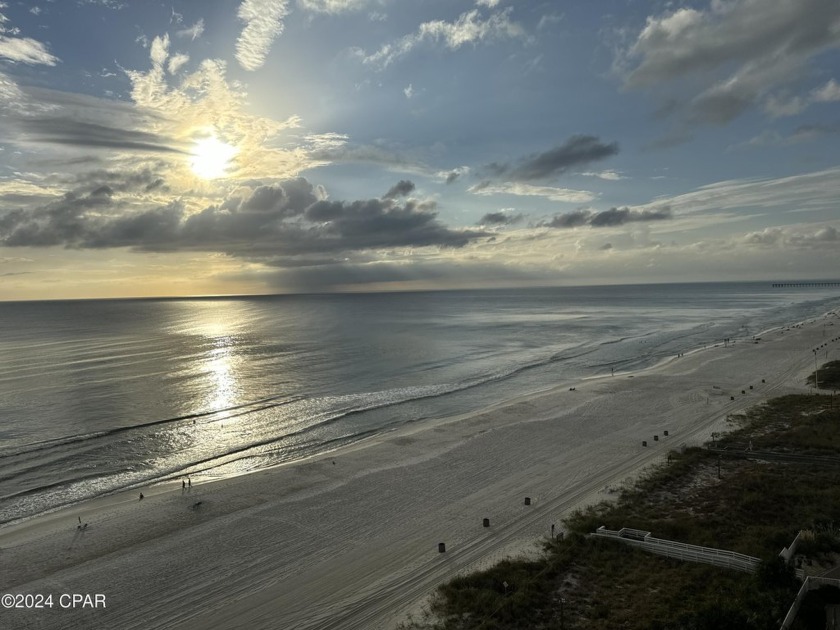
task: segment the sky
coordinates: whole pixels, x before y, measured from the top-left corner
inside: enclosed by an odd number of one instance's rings
[[[832,278],[840,267],[840,4],[835,0],[598,0],[6,0],[0,3],[0,300],[436,289],[703,281]]]

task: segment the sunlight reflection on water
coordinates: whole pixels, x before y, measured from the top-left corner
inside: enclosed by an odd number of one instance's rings
[[[757,285],[602,288],[394,295],[110,301],[0,304],[0,328],[10,333],[0,340],[0,434],[0,521],[98,495],[185,475],[235,474],[312,455],[418,419],[456,414],[567,380],[620,367],[632,370],[683,350],[821,312],[826,295],[788,296]]]

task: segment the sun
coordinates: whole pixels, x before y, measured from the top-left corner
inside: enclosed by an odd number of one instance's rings
[[[204,179],[213,179],[224,177],[232,159],[239,150],[235,147],[221,141],[214,134],[195,141],[191,154],[190,167],[196,175]]]

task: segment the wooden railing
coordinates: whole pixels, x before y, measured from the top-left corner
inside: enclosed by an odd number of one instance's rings
[[[808,592],[823,586],[832,586],[840,588],[840,580],[813,576],[809,576],[805,578],[803,583],[779,630],[786,630],[792,626],[801,605]]]
[[[608,530],[602,525],[593,535],[620,541],[652,553],[682,560],[701,563],[728,568],[749,573],[755,573],[761,561],[754,557],[726,550],[705,547],[679,542],[655,538],[647,531],[624,528],[618,531]]]

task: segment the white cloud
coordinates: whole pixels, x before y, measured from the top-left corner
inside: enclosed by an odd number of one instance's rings
[[[414,93],[413,85],[409,84],[403,91],[404,94],[407,99],[411,99]]]
[[[840,101],[840,85],[832,78],[824,85],[814,89],[808,94],[804,96],[792,96],[788,94],[782,96],[770,95],[765,103],[765,111],[773,117],[792,116],[800,113],[813,104]]]
[[[524,277],[533,280],[542,276],[555,283],[559,277],[575,280],[578,284],[587,283],[700,281],[723,277],[738,280],[777,279],[781,277],[817,277],[836,265],[837,241],[832,244],[830,230],[820,234],[825,226],[801,225],[790,230],[790,240],[781,240],[775,245],[746,242],[744,232],[721,238],[704,237],[695,241],[673,240],[663,231],[671,229],[669,221],[649,223],[634,223],[606,234],[597,230],[561,230],[530,226],[510,229],[493,241],[478,241],[460,250],[443,252],[452,261],[468,259],[489,264],[504,260],[507,267],[520,271]],[[798,246],[809,238],[824,238],[822,245]],[[796,239],[795,232],[805,238]]]
[[[559,23],[563,20],[564,16],[563,14],[548,13],[550,14],[544,14],[540,19],[537,25],[537,30],[541,30],[553,24]]]
[[[144,70],[123,70],[131,82],[130,101],[101,98],[32,86],[21,86],[0,71],[0,135],[10,150],[3,154],[8,176],[14,175],[16,190],[0,185],[0,194],[18,194],[40,204],[46,191],[58,197],[69,190],[82,189],[82,182],[108,182],[124,208],[149,202],[152,197],[163,206],[178,198],[191,210],[200,209],[199,204],[207,205],[222,188],[243,180],[293,178],[322,160],[313,159],[310,147],[286,136],[289,130],[300,125],[296,116],[281,122],[249,113],[242,85],[226,79],[224,62],[205,59],[192,73],[185,72],[186,55],[170,55],[170,41],[166,36],[154,38],[149,47],[149,60]],[[190,153],[197,139],[212,134],[239,151],[223,182],[200,182],[190,168]],[[138,195],[123,197],[111,179],[101,180],[112,171],[123,182],[144,173],[143,186]],[[44,170],[47,160],[56,165]],[[15,205],[24,207],[24,201],[14,200]],[[30,181],[29,189],[19,186]]]
[[[595,193],[588,191],[546,186],[539,186],[515,182],[504,182],[500,183],[483,183],[471,187],[467,190],[474,194],[487,196],[497,194],[510,194],[520,196],[533,196],[544,197],[553,201],[572,203],[588,203],[596,198]]]
[[[494,8],[499,4],[500,0],[476,0],[476,6],[484,6],[490,8]]]
[[[246,24],[236,43],[236,59],[244,69],[251,71],[257,70],[264,64],[273,42],[282,32],[284,27],[283,20],[288,13],[288,0],[243,0],[238,11],[238,18]]]
[[[426,43],[441,43],[450,50],[455,50],[466,44],[497,39],[525,37],[525,32],[520,25],[510,20],[511,7],[502,11],[491,14],[487,19],[483,19],[478,9],[461,14],[455,22],[449,22],[438,20],[422,23],[416,32],[405,36],[395,42],[383,45],[378,51],[370,55],[360,53],[365,63],[385,67],[412,51],[417,46]]]
[[[840,84],[834,79],[830,79],[823,87],[813,90],[811,96],[813,102],[829,102],[840,101]]]
[[[204,32],[205,28],[204,19],[200,19],[193,25],[185,29],[178,30],[176,33],[177,36],[182,37],[188,37],[192,40],[199,38]]]
[[[807,108],[808,104],[807,100],[797,96],[789,96],[785,97],[776,95],[770,95],[765,102],[764,106],[765,110],[771,117],[776,118],[795,115],[800,113]]]
[[[127,7],[127,3],[122,0],[76,0],[81,4],[89,4],[96,5],[112,9],[119,10]]]
[[[416,155],[402,152],[396,149],[377,144],[368,145],[351,143],[346,135],[331,133],[306,136],[305,153],[312,162],[312,166],[335,163],[360,163],[375,164],[394,172],[410,174],[426,177],[443,177],[441,173],[432,169]]]
[[[680,9],[671,14],[657,18],[648,16],[645,28],[640,32],[635,42],[627,52],[628,56],[641,58],[641,63],[627,76],[627,82],[633,86],[642,86],[673,78],[683,71],[691,71],[693,65],[698,63],[698,53],[691,49],[692,45],[697,48],[702,48],[702,35],[691,36],[691,30],[701,30],[705,22],[702,13],[693,9]],[[677,61],[680,57],[684,61],[695,61],[686,68],[679,69]]]
[[[840,232],[834,227],[830,225],[803,227],[799,226],[769,227],[762,230],[748,233],[743,236],[741,240],[744,244],[790,248],[820,248],[824,247],[835,248],[840,240]]]
[[[0,71],[0,112],[7,110],[18,112],[26,110],[25,96],[15,81]]]
[[[606,170],[598,172],[584,172],[580,174],[586,176],[596,177],[603,180],[612,181],[616,181],[625,179],[629,179],[627,177],[622,175],[614,170]]]
[[[748,208],[795,210],[820,210],[837,209],[837,182],[840,178],[840,167],[821,171],[779,178],[763,178],[723,181],[703,186],[693,191],[672,197],[663,197],[644,205],[632,207],[636,209],[654,209],[665,206],[670,207],[676,215]]]
[[[53,66],[60,60],[50,53],[44,44],[36,40],[29,38],[18,38],[14,37],[0,36],[0,57],[8,59],[14,62],[36,65],[46,65]]]
[[[425,23],[420,26],[419,32],[421,39],[429,39],[437,41],[443,40],[448,48],[456,49],[465,44],[495,37],[518,37],[524,35],[522,28],[517,24],[511,22],[509,18],[511,10],[507,8],[505,11],[493,14],[482,22],[477,11],[472,11],[462,14],[455,23],[448,23],[444,21],[434,21]]]
[[[811,124],[799,126],[786,136],[774,130],[766,130],[743,143],[735,144],[726,149],[730,150],[751,147],[782,146],[787,146],[799,143],[806,142],[828,136],[834,136],[840,133],[840,124]]]
[[[763,100],[769,115],[793,115],[808,105],[793,94],[774,94],[775,90],[795,85],[809,65],[816,64],[819,53],[840,47],[840,3],[823,0],[713,0],[706,9],[681,8],[672,12],[650,17],[631,45],[619,52],[614,66],[624,77],[625,87],[655,89],[669,87],[695,90],[695,95],[686,99],[684,93],[676,98],[687,111],[688,119],[696,122],[725,123]]]
[[[175,74],[188,62],[190,58],[187,54],[180,53],[173,56],[169,59],[168,68],[169,74]]]
[[[733,149],[742,148],[747,146],[758,147],[783,145],[787,142],[786,138],[778,132],[774,130],[765,130],[741,144],[732,145],[729,149]]]
[[[229,172],[230,177],[277,178],[294,177],[314,162],[305,148],[278,148],[279,137],[285,130],[299,126],[300,120],[294,116],[282,122],[256,116],[247,112],[246,97],[241,87],[226,80],[226,65],[220,60],[203,60],[194,72],[179,76],[178,84],[170,86],[164,72],[166,38],[155,38],[151,52],[152,66],[147,72],[126,70],[132,84],[131,97],[137,107],[154,115],[156,122],[149,131],[172,138],[188,149],[195,138],[212,133],[222,141],[238,148],[236,167]],[[187,161],[183,160],[185,170]]]
[[[359,10],[364,8],[372,3],[372,0],[297,0],[297,3],[300,8],[310,12],[331,14],[335,14]]]
[[[447,171],[439,171],[434,175],[445,183],[450,184],[467,175],[471,169],[467,166],[460,166]]]
[[[168,34],[167,34],[162,37],[155,37],[151,44],[150,57],[155,67],[162,67],[168,56],[168,51],[170,42]]]

